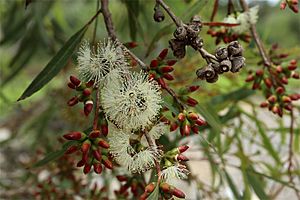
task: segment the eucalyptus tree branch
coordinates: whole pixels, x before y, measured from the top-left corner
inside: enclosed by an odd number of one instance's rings
[[[162,7],[168,14],[176,25],[178,27],[179,27],[183,24],[181,20],[178,18],[176,16],[171,10],[169,6],[162,0],[156,0],[156,4],[157,3],[162,6]]]

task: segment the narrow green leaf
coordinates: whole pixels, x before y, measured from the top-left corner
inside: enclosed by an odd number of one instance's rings
[[[59,158],[64,154],[68,147],[69,147],[76,144],[77,143],[79,142],[77,141],[69,141],[64,144],[62,149],[57,151],[52,152],[48,154],[41,160],[32,165],[31,168],[35,168],[40,167],[46,164]]]
[[[211,99],[211,103],[212,105],[224,103],[225,101],[229,101],[231,102],[235,101],[239,101],[248,97],[255,93],[253,90],[250,90],[245,88],[241,88],[232,92],[221,95],[216,96]]]
[[[238,189],[232,180],[230,176],[227,172],[228,171],[224,171],[225,175],[225,177],[229,186],[230,187],[233,194],[236,200],[237,199],[242,199],[242,198],[238,190]]]
[[[50,61],[46,66],[37,76],[28,87],[21,96],[18,100],[19,101],[24,99],[30,96],[39,90],[55,77],[66,64],[68,60],[73,53],[78,44],[81,40],[88,27],[89,26],[84,26],[84,27],[74,34],[65,44],[59,51]]]
[[[265,192],[263,188],[265,187],[263,186],[261,181],[258,179],[257,175],[256,175],[252,173],[248,170],[246,170],[246,176],[249,183],[258,197],[262,200],[268,200],[269,198]]]
[[[214,130],[215,132],[219,134],[221,130],[222,125],[220,120],[219,117],[214,109],[211,104],[207,103],[206,104],[202,104],[198,105],[195,107],[196,111],[200,113],[205,119],[208,123]]]

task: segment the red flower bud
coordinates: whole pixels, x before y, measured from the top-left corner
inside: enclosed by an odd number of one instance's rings
[[[139,45],[135,42],[128,42],[123,45],[130,49],[137,47]]]
[[[196,113],[190,112],[191,113],[188,113],[187,117],[189,118],[187,119],[194,121],[198,119],[199,117]]]
[[[160,70],[162,73],[168,73],[173,71],[175,69],[171,66],[163,66],[165,67],[161,67]]]
[[[178,151],[181,153],[185,152],[189,147],[190,146],[185,145],[183,146],[178,147]]]
[[[76,146],[70,146],[65,152],[65,154],[71,154],[77,151],[78,149],[78,147]]]
[[[73,83],[77,88],[79,86],[81,82],[78,78],[74,76],[70,76],[70,80],[72,84]]]
[[[189,86],[188,88],[188,92],[193,92],[199,89],[201,87],[199,86],[195,85],[193,86]]]
[[[98,145],[106,149],[108,149],[110,147],[109,143],[102,139],[98,139],[100,140],[97,142]]]
[[[143,193],[139,198],[139,200],[146,200],[148,196],[148,194],[147,193]]]
[[[276,93],[279,94],[283,94],[285,90],[284,88],[280,86],[281,87],[276,88]]]
[[[297,67],[297,65],[290,65],[286,68],[291,71],[292,71],[296,69]]]
[[[91,89],[87,88],[85,88],[82,93],[83,95],[87,97],[88,96],[90,96],[92,92]]]
[[[180,190],[176,188],[172,191],[172,193],[173,195],[179,198],[185,198],[185,194]]]
[[[102,161],[105,167],[112,170],[113,169],[113,165],[111,161],[107,159],[104,158]]]
[[[299,97],[300,99],[299,94],[292,94],[288,96],[292,99],[291,100],[295,101],[299,99]]]
[[[163,73],[163,77],[167,80],[172,81],[170,80],[174,80],[174,77],[170,74],[165,73],[164,75]]]
[[[288,84],[288,81],[287,76],[286,78],[285,76],[281,78],[281,83],[286,84]]]
[[[89,173],[91,169],[91,165],[87,163],[86,163],[83,170],[84,174],[88,174]]]
[[[172,66],[176,64],[177,60],[168,60],[167,63],[169,66]]]
[[[150,68],[156,68],[158,65],[158,60],[154,59],[155,60],[152,60],[150,64]]]
[[[95,173],[100,174],[101,174],[102,170],[102,166],[101,163],[96,162],[96,163],[93,164],[94,170]]]
[[[81,147],[81,152],[82,150],[83,155],[86,155],[88,152],[91,146],[91,142],[89,140],[85,140],[87,141],[84,141]]]
[[[197,100],[194,99],[188,96],[187,103],[188,105],[194,107],[198,104]]]
[[[277,74],[278,73],[282,73],[283,71],[283,70],[282,66],[277,66],[276,69]]]
[[[99,150],[97,149],[92,151],[93,155],[96,160],[101,161],[102,160],[102,156]]]
[[[291,74],[291,77],[295,79],[299,79],[300,78],[299,73],[293,71]]]
[[[165,89],[167,87],[165,81],[164,82],[163,78],[158,78],[157,81],[162,88]]]
[[[272,104],[274,104],[275,103],[277,99],[276,96],[272,95],[267,99],[269,103],[270,102]]]
[[[189,159],[185,156],[181,154],[177,154],[175,157],[176,160],[179,161],[188,161]]]
[[[190,135],[191,128],[189,124],[186,124],[180,127],[180,132],[182,136],[186,136]]]
[[[287,2],[281,2],[280,7],[281,10],[284,10],[285,9],[287,4],[285,3]]]
[[[102,124],[101,127],[102,134],[105,136],[107,136],[108,132],[108,125],[106,124]]]
[[[145,192],[150,193],[152,193],[154,191],[155,187],[155,183],[152,183],[148,184],[145,188]]]
[[[85,134],[81,132],[79,132],[73,131],[75,132],[71,132],[67,134],[63,135],[64,138],[68,140],[81,140],[84,136],[85,138]]]
[[[293,108],[292,104],[288,104],[284,106],[285,109],[289,111],[292,111]]]
[[[279,54],[279,58],[285,58],[289,56],[289,54],[283,53],[281,54]]]
[[[198,126],[195,125],[191,127],[191,130],[196,134],[198,134],[199,129]]]
[[[282,99],[283,102],[286,103],[290,103],[292,101],[290,97],[286,96],[283,96]]]
[[[100,136],[100,130],[94,130],[89,134],[89,138],[94,139]]]
[[[248,82],[250,82],[254,80],[254,76],[251,74],[249,75],[248,76],[245,81]]]
[[[253,90],[255,90],[259,88],[260,86],[260,84],[258,83],[254,83],[252,87]]]
[[[264,82],[267,87],[270,88],[272,87],[272,82],[269,78],[265,78],[267,79],[264,79]]]
[[[70,82],[67,84],[69,88],[74,89],[77,87],[72,83]]]
[[[198,126],[202,126],[207,124],[207,122],[202,119],[199,117],[197,117],[199,118],[195,121]]]
[[[156,75],[154,73],[150,73],[148,79],[148,80],[152,80],[155,79]]]
[[[291,66],[292,65],[297,65],[297,60],[293,59],[290,61]]]
[[[129,179],[125,176],[121,175],[117,175],[116,178],[121,182],[127,181]]]
[[[87,117],[91,112],[93,108],[93,101],[91,100],[89,100],[85,102],[84,108],[84,112]]]
[[[168,49],[163,49],[160,53],[158,57],[158,59],[163,60],[164,60],[168,53]]]
[[[261,108],[264,108],[269,106],[269,103],[267,102],[262,102],[260,105]]]
[[[72,97],[68,102],[67,101],[68,106],[72,106],[76,105],[79,101],[79,100],[77,96]]]
[[[265,72],[261,69],[260,69],[256,71],[256,75],[258,76],[262,76],[264,73]]]
[[[181,123],[182,122],[185,120],[185,114],[181,113],[179,113],[178,115],[178,119]]]
[[[171,188],[169,184],[165,182],[163,183],[161,183],[160,186],[161,190],[165,193],[170,193]]]
[[[171,132],[175,131],[178,127],[178,125],[175,121],[174,123],[171,123],[170,128],[170,132]]]
[[[94,85],[94,81],[92,80],[91,80],[85,84],[87,88],[88,87],[89,88],[93,86]]]
[[[77,167],[81,167],[85,165],[86,164],[86,160],[82,160],[84,159],[80,160],[77,164]]]

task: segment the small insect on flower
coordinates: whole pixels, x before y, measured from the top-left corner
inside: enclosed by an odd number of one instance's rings
[[[87,82],[93,80],[97,84],[105,78],[107,74],[113,70],[117,70],[121,73],[127,70],[128,66],[124,53],[118,42],[114,42],[109,39],[105,40],[107,41],[97,43],[97,47],[90,48],[89,42],[84,41],[79,49],[78,56],[77,61],[78,59],[78,64],[77,69],[81,77]]]
[[[177,164],[166,168],[162,170],[161,174],[161,178],[165,181],[169,181],[171,179],[175,179],[173,178],[180,179],[187,179],[187,175],[190,173],[186,168],[186,166],[179,164]]]
[[[155,165],[155,160],[158,160],[161,156],[161,151],[155,147],[155,148],[147,146],[143,146],[140,142],[133,138],[137,135],[132,134],[120,129],[112,128],[110,134],[108,135],[110,147],[109,150],[116,162],[124,167],[132,173],[142,172],[146,171]]]
[[[138,73],[134,72],[130,73],[116,81],[108,82],[103,88],[101,94],[102,105],[105,112],[110,121],[112,122],[120,128],[125,129],[134,130],[143,129],[152,124],[157,115],[158,115],[161,108],[161,103],[162,101],[160,88],[155,80],[148,80],[148,75],[142,72]]]

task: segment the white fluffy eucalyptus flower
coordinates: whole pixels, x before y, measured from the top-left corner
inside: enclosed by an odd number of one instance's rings
[[[77,61],[78,59],[78,64],[77,69],[79,73],[80,77],[87,81],[93,80],[97,85],[105,78],[109,72],[113,71],[123,72],[127,70],[128,66],[124,53],[118,42],[114,42],[109,39],[105,40],[107,41],[97,43],[96,47],[91,49],[89,43],[86,41],[83,42],[79,49],[78,56]]]
[[[177,164],[166,168],[162,170],[161,174],[161,178],[165,181],[170,181],[170,180],[175,178],[178,179],[187,179],[187,174],[188,176],[189,172],[186,168],[186,166],[179,164]]]
[[[151,168],[155,165],[155,160],[160,159],[161,155],[161,151],[155,147],[153,148],[148,146],[144,146],[139,143],[139,150],[134,149],[130,143],[131,139],[134,140],[136,135],[126,132],[123,130],[114,128],[110,128],[111,132],[108,136],[110,146],[109,151],[113,156],[116,162],[124,167],[132,173],[141,172],[146,171]]]
[[[101,92],[101,98],[102,106],[106,114],[110,121],[111,121],[120,128],[124,129],[133,130],[143,129],[152,124],[157,115],[158,115],[161,108],[161,103],[162,101],[160,88],[155,80],[148,80],[148,75],[142,72],[138,73],[136,72],[127,74],[118,80],[108,82],[103,88]]]

